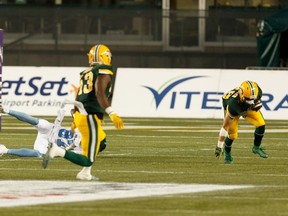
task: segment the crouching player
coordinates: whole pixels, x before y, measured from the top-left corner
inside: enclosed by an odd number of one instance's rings
[[[237,139],[238,135],[238,125],[240,117],[243,117],[244,119],[255,127],[254,136],[254,144],[252,148],[252,152],[258,155],[263,158],[268,158],[268,156],[264,150],[260,147],[263,137],[265,133],[265,121],[260,110],[262,106],[261,98],[262,96],[262,91],[256,82],[250,81],[243,81],[240,86],[226,93],[222,98],[223,99],[224,117],[223,124],[220,131],[217,145],[215,151],[215,156],[219,158],[224,152],[224,162],[227,164],[231,164],[233,160],[231,152],[232,146],[233,141]]]

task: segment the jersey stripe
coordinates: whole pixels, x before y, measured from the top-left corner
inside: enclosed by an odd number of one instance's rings
[[[98,53],[99,53],[98,50],[99,50],[101,45],[97,45],[95,48],[94,58],[94,62],[99,62],[99,58]]]
[[[93,116],[94,115],[88,115],[88,120],[90,133],[89,148],[89,160],[92,162],[94,162],[95,154],[96,154],[97,142],[97,137],[96,133],[97,129],[97,124]]]
[[[256,97],[255,90],[254,86],[253,86],[252,82],[248,81],[247,82],[250,87],[251,92],[251,96],[252,96]]]

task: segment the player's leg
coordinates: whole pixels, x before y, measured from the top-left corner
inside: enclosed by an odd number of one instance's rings
[[[89,115],[87,121],[87,125],[83,124],[84,121],[79,122],[75,121],[77,127],[81,133],[82,137],[81,148],[82,146],[82,154],[86,156],[93,163],[96,156],[97,154],[98,156],[99,151],[103,151],[105,149],[106,145],[106,135],[101,126],[101,122],[96,115]],[[91,175],[91,170],[92,166],[88,166],[90,167],[83,167],[81,171],[77,174],[76,178],[82,180],[98,180],[98,178],[94,176]],[[105,147],[102,146],[105,145]]]
[[[237,139],[238,135],[238,124],[240,116],[239,117],[235,117],[235,118],[231,124],[228,130],[228,135],[225,139],[224,144],[224,162],[228,164],[231,164],[233,162],[233,158],[231,153],[233,141]]]
[[[42,164],[44,168],[47,168],[49,161],[55,157],[62,157],[78,165],[85,166],[87,167],[92,165],[93,162],[89,160],[89,158],[85,155],[76,154],[76,153],[69,151],[65,151],[65,149],[58,147],[56,144],[50,143],[48,147],[48,150],[43,159],[43,164]],[[87,118],[89,116],[79,114],[79,111],[75,113],[74,121],[82,136],[81,144],[82,150],[83,153],[83,147],[85,142],[87,142],[87,134],[86,137],[83,133],[84,129],[84,125],[88,125]],[[79,128],[79,124],[80,125],[81,128]],[[82,124],[80,123],[83,122]]]
[[[5,145],[1,144],[0,145],[0,156],[2,156],[4,154],[14,155],[22,157],[41,157],[42,155],[39,151],[32,149],[23,148],[17,149],[8,149]]]
[[[5,109],[4,107],[3,112],[4,112],[16,118],[21,121],[28,123],[34,126],[38,124],[39,123],[39,119],[25,113],[9,109]]]
[[[98,119],[96,115],[82,115],[78,112],[76,112],[74,117],[74,121],[76,126],[79,130],[82,136],[81,144],[82,150],[82,155],[70,151],[66,151],[54,144],[49,145],[49,149],[45,155],[43,161],[43,167],[46,168],[48,164],[51,159],[58,156],[63,157],[71,162],[84,167],[89,167],[93,164],[95,157],[98,153],[100,144],[100,140],[104,139],[106,135],[102,129],[100,120]],[[80,180],[94,180],[93,176],[90,173],[87,178],[84,178]],[[90,172],[91,168],[88,168],[85,170]]]
[[[255,126],[254,137],[254,144],[252,150],[253,153],[257,154],[261,157],[266,158],[268,158],[268,156],[264,150],[260,147],[262,142],[262,140],[265,134],[265,126],[266,124],[263,116],[261,112],[259,111],[253,111],[251,110],[247,112],[247,117],[244,119],[253,125]]]
[[[42,157],[42,155],[38,150],[23,148],[19,148],[21,149],[8,149],[7,154],[14,155],[22,157]]]

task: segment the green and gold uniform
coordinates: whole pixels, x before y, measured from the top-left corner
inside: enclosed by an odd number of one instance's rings
[[[86,111],[89,115],[84,115],[76,111],[74,117],[74,127],[79,129],[82,136],[81,144],[82,150],[82,157],[74,155],[70,153],[66,153],[65,157],[72,162],[82,166],[91,166],[93,163],[97,154],[98,154],[101,141],[105,140],[106,134],[102,128],[101,124],[103,119],[104,111],[100,105],[96,97],[95,88],[95,84],[97,77],[106,74],[110,75],[112,81],[113,71],[112,66],[102,65],[96,64],[80,73],[80,83],[78,93],[76,100],[82,102]],[[111,85],[111,81],[107,86],[105,92],[106,96],[109,97],[109,92]]]
[[[263,137],[265,132],[265,121],[262,114],[260,110],[253,110],[254,105],[248,104],[240,100],[239,89],[240,88],[236,88],[223,95],[222,99],[224,111],[224,116],[228,112],[229,117],[234,120],[233,121],[228,130],[228,135],[225,140],[225,150],[227,147],[227,151],[230,151],[231,149],[232,142],[238,137],[238,125],[240,117],[242,117],[251,124],[255,126],[254,141],[254,146],[260,146]],[[254,101],[259,101],[262,96],[262,92],[261,88],[257,85],[258,89],[258,93],[257,97]],[[230,146],[230,150],[229,149]]]
[[[78,94],[76,98],[76,100],[82,102],[83,105],[88,114],[95,114],[99,117],[97,118],[103,119],[103,115],[104,111],[102,107],[99,104],[96,97],[95,96],[95,90],[94,86],[97,78],[100,74],[107,74],[111,75],[111,79],[112,81],[113,70],[112,66],[102,65],[96,65],[93,67],[91,67],[87,69],[80,73],[80,84]],[[106,88],[105,93],[107,97],[109,96],[109,92],[111,85],[111,81],[108,86]]]

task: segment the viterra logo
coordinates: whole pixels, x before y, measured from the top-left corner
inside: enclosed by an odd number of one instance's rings
[[[172,89],[180,84],[189,80],[205,77],[206,76],[193,76],[191,77],[182,78],[180,79],[176,78],[178,80],[171,82],[173,83],[169,84],[171,81],[175,79],[175,78],[169,80],[162,85],[161,86],[158,90],[156,90],[151,87],[147,86],[142,86],[150,90],[154,97],[156,105],[156,109],[157,109],[162,101],[168,93],[172,91]],[[173,101],[175,101],[176,95],[176,94],[174,91],[172,94],[172,98],[170,108],[173,104]]]

